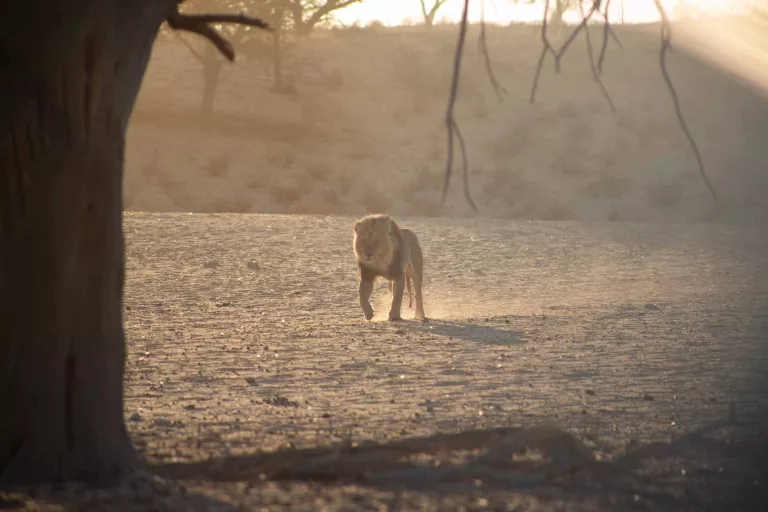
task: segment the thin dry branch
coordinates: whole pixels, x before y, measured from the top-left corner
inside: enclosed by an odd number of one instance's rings
[[[603,65],[608,46],[608,41],[611,37],[619,47],[623,50],[623,45],[613,31],[609,18],[609,12],[611,0],[606,0],[604,12],[601,13],[604,19],[604,26],[602,43],[597,65],[598,74],[602,75]]]
[[[232,23],[256,27],[267,30],[271,30],[267,23],[258,18],[251,17],[240,14],[235,15],[229,14],[213,14],[197,15],[183,14],[178,11],[178,5],[175,5],[166,17],[166,20],[171,28],[196,33],[210,40],[225,57],[230,61],[234,61],[235,54],[231,44],[218,33],[210,24],[219,23]]]
[[[586,29],[589,22],[594,14],[599,8],[601,0],[593,0],[592,6],[586,15],[587,16],[582,15],[582,20],[572,32],[555,55],[556,71],[559,72],[560,68],[560,62],[563,56],[571,44],[582,30]],[[583,4],[579,3],[579,7],[583,9]]]
[[[542,48],[534,76],[530,97],[530,104],[534,104],[538,86],[538,84],[544,61],[548,53],[551,53],[555,61],[556,71],[559,71],[559,62],[557,57],[557,53],[549,40],[547,32],[549,11],[550,7],[549,0],[545,0],[544,12],[543,14],[541,32]]]
[[[479,39],[480,50],[483,56],[484,61],[487,74],[498,100],[501,102],[503,95],[507,94],[506,90],[497,79],[494,72],[487,45],[487,41],[485,15],[485,0],[481,0],[481,29]]]
[[[463,186],[465,198],[474,211],[479,211],[471,196],[469,189],[468,161],[464,139],[458,125],[454,119],[453,121],[453,129],[459,144],[462,158],[463,174]]]
[[[668,71],[667,66],[667,53],[672,51],[671,36],[671,27],[669,19],[663,6],[659,0],[654,1],[661,17],[661,37],[660,64],[663,76],[671,96],[679,123],[685,135],[688,140],[697,160],[699,172],[706,184],[715,202],[718,202],[718,197],[705,171],[703,160],[697,145],[688,127],[683,115],[677,93]]]
[[[468,16],[469,0],[464,0],[464,4],[458,40],[454,58],[454,62],[451,87],[450,91],[449,100],[446,112],[446,125],[448,137],[448,151],[446,167],[441,201],[441,205],[444,205],[446,199],[453,167],[454,137],[458,138],[462,152],[464,171],[464,194],[474,211],[479,211],[471,197],[468,186],[468,166],[463,138],[454,117],[454,109],[458,93],[458,87],[460,76],[460,70],[468,22]]]
[[[612,112],[615,113],[616,111],[615,105],[611,97],[603,83],[595,63],[593,48],[592,46],[590,33],[588,27],[584,30],[587,49],[587,51],[593,78],[598,85],[602,93],[608,102]],[[582,18],[586,19],[583,4],[580,3],[579,6]],[[594,5],[598,4],[597,0]]]
[[[435,0],[435,1],[431,9],[428,12],[426,5],[425,0],[420,0],[422,12],[425,22],[426,23],[430,23],[434,21],[434,18],[437,12],[447,0]]]

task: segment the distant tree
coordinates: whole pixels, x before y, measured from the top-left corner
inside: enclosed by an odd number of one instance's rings
[[[424,25],[430,28],[433,27],[435,18],[438,10],[445,4],[447,0],[434,0],[431,8],[427,9],[427,4],[425,0],[420,0],[420,2],[424,20]]]
[[[201,102],[201,111],[204,116],[209,116],[213,113],[216,92],[223,67],[226,59],[211,44],[206,44],[202,54],[189,45],[186,40],[182,39],[196,59],[202,65],[203,91]],[[265,16],[265,4],[269,4],[268,0],[189,0],[183,3],[186,13],[201,12],[233,12],[260,17],[271,23],[275,22],[271,16]],[[233,47],[241,51],[246,47],[253,53],[266,54],[269,50],[262,31],[257,32],[251,27],[241,25],[235,26],[223,25],[219,28]]]
[[[582,0],[551,0],[549,3],[549,14],[548,23],[552,25],[558,26],[562,24],[564,15],[569,11],[578,11]],[[511,0],[517,4],[521,3],[529,5],[542,2],[545,0]]]
[[[363,0],[190,0],[184,3],[187,7],[186,12],[233,12],[256,16],[267,21],[273,29],[271,34],[266,35],[247,26],[221,27],[230,42],[241,54],[270,62],[272,70],[273,90],[283,92],[292,90],[292,84],[287,83],[284,72],[284,63],[287,47],[286,42],[293,36],[303,37],[308,35],[317,25],[330,19],[334,12]],[[190,50],[202,66],[203,88],[201,111],[204,116],[210,116],[213,111],[215,96],[224,62],[223,57],[208,44],[202,55],[190,46]]]
[[[298,36],[306,36],[319,24],[329,20],[333,16],[334,12],[347,7],[353,4],[362,2],[362,0],[272,0],[279,2],[284,2],[286,6],[286,10],[291,13],[292,21],[295,32]]]
[[[270,7],[270,13],[265,18],[270,19],[276,28],[272,35],[272,52],[274,89],[278,91],[292,90],[292,84],[286,84],[283,72],[284,48],[285,41],[291,34],[300,38],[307,37],[317,25],[331,20],[335,12],[356,3],[362,2],[362,0],[266,0]]]

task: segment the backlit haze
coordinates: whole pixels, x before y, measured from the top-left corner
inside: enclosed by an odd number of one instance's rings
[[[422,18],[421,7],[418,0],[366,0],[342,10],[337,14],[336,19],[345,25],[357,22],[362,25],[377,21],[387,25],[395,25],[419,23]],[[485,17],[487,21],[500,24],[507,24],[515,21],[522,22],[539,20],[541,16],[543,3],[517,5],[510,0],[485,0]],[[623,2],[616,0],[611,3],[611,17],[617,20],[623,15],[625,23],[638,23],[658,21],[659,17],[654,0],[627,0]],[[731,0],[700,0],[696,2],[684,2],[687,7],[694,5],[697,11],[709,14],[726,13],[732,10],[735,3]],[[439,9],[435,22],[445,21],[454,22],[460,19],[463,4],[463,0],[449,0]],[[481,0],[470,0],[470,19],[475,22],[481,19]],[[680,2],[676,0],[668,0],[663,3],[672,18]],[[578,13],[572,12],[565,16],[566,21],[573,21],[579,18]],[[427,0],[427,5],[432,5],[433,0]]]

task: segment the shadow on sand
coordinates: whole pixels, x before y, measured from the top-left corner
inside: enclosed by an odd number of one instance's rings
[[[768,467],[766,439],[754,426],[728,419],[718,421],[669,443],[655,443],[639,446],[609,460],[599,460],[589,448],[574,436],[554,426],[486,429],[405,439],[388,443],[345,443],[329,447],[235,456],[201,462],[162,464],[150,468],[160,476],[176,480],[205,480],[217,482],[288,480],[312,481],[329,485],[350,483],[397,492],[409,490],[443,494],[489,495],[496,491],[517,493],[545,500],[590,503],[602,510],[763,510],[768,501],[768,488],[762,475]]]
[[[424,322],[415,321],[407,322],[408,328],[426,333],[473,342],[491,345],[506,346],[511,346],[525,343],[525,339],[522,333],[512,329],[509,320],[502,317],[486,318],[485,321],[460,321],[437,319],[429,319]]]

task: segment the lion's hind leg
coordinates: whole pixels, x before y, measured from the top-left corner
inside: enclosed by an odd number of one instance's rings
[[[405,281],[409,298],[409,302],[408,307],[411,308],[413,307],[412,294],[412,279],[414,272],[413,266],[409,261],[405,268]]]

